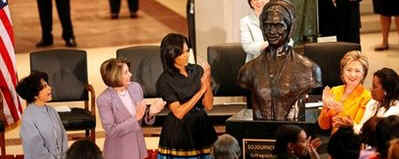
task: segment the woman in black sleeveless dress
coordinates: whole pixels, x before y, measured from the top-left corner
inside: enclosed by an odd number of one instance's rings
[[[188,64],[189,51],[187,38],[182,35],[172,33],[165,36],[161,43],[161,55],[164,71],[160,76],[157,82],[157,91],[166,102],[170,111],[163,125],[160,137],[158,159],[175,158],[206,159],[211,158],[210,153],[212,145],[218,138],[205,110],[211,110],[213,106],[213,98],[212,89],[210,85],[210,69],[208,65],[202,67],[195,64]]]

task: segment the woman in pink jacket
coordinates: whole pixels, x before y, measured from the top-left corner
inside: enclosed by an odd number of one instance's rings
[[[165,102],[161,100],[156,101],[148,110],[146,110],[146,106],[143,101],[143,92],[141,87],[138,83],[130,81],[131,77],[127,61],[113,58],[106,61],[101,65],[101,75],[104,82],[108,87],[101,93],[97,99],[97,104],[99,111],[102,124],[106,134],[104,146],[104,159],[144,159],[147,155],[146,147],[142,130],[140,125],[142,117],[144,117],[145,111],[148,111],[150,116],[159,112],[163,109]]]

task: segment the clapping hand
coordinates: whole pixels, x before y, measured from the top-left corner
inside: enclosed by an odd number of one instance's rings
[[[322,143],[320,138],[316,138],[312,139],[313,138],[309,136],[307,139],[307,145],[306,147],[309,154],[311,158],[312,159],[318,159],[320,158],[318,153],[317,150],[317,149],[321,144]]]
[[[136,103],[136,120],[141,120],[143,117],[145,113],[146,104],[145,104],[144,100],[141,101]]]
[[[323,90],[322,99],[324,108],[325,107],[333,110],[337,113],[342,112],[343,110],[343,105],[342,103],[335,100],[333,94],[332,95],[331,90],[327,85]]]
[[[204,72],[201,78],[201,89],[205,89],[205,91],[208,90],[209,87],[210,89],[211,85],[210,86],[211,82],[211,75],[210,66],[209,64],[205,62],[205,63],[200,64],[204,71]]]
[[[333,116],[332,122],[333,120],[333,127],[337,128],[340,127],[349,127],[347,126],[352,127],[353,125],[353,120],[348,116],[342,116],[338,115],[334,117]]]
[[[157,114],[162,111],[166,103],[164,100],[160,99],[156,99],[154,103],[152,104],[151,104],[149,113],[151,117],[152,116],[154,115]]]

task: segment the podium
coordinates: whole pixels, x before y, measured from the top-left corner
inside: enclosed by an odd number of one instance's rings
[[[309,136],[315,137],[319,137],[323,139],[328,138],[329,134],[329,131],[324,131],[320,129],[317,123],[317,110],[311,109],[305,109],[305,121],[282,121],[260,120],[253,120],[252,109],[243,109],[226,120],[226,133],[227,133],[235,137],[239,142],[241,147],[243,159],[256,158],[260,158],[267,159],[271,157],[271,153],[274,148],[275,138],[275,133],[278,128],[282,125],[297,125],[303,128]],[[323,141],[323,145],[327,144],[328,141]]]

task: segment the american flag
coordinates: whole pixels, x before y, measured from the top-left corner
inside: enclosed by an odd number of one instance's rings
[[[14,47],[15,45],[14,34],[12,28],[12,23],[7,1],[5,0],[0,0],[0,51],[1,55],[0,62],[0,85],[1,91],[3,95],[3,106],[4,112],[6,119],[6,126],[16,122],[20,119],[22,111],[22,106],[21,108],[20,100],[17,94],[15,89],[17,81],[16,64],[15,51]]]

